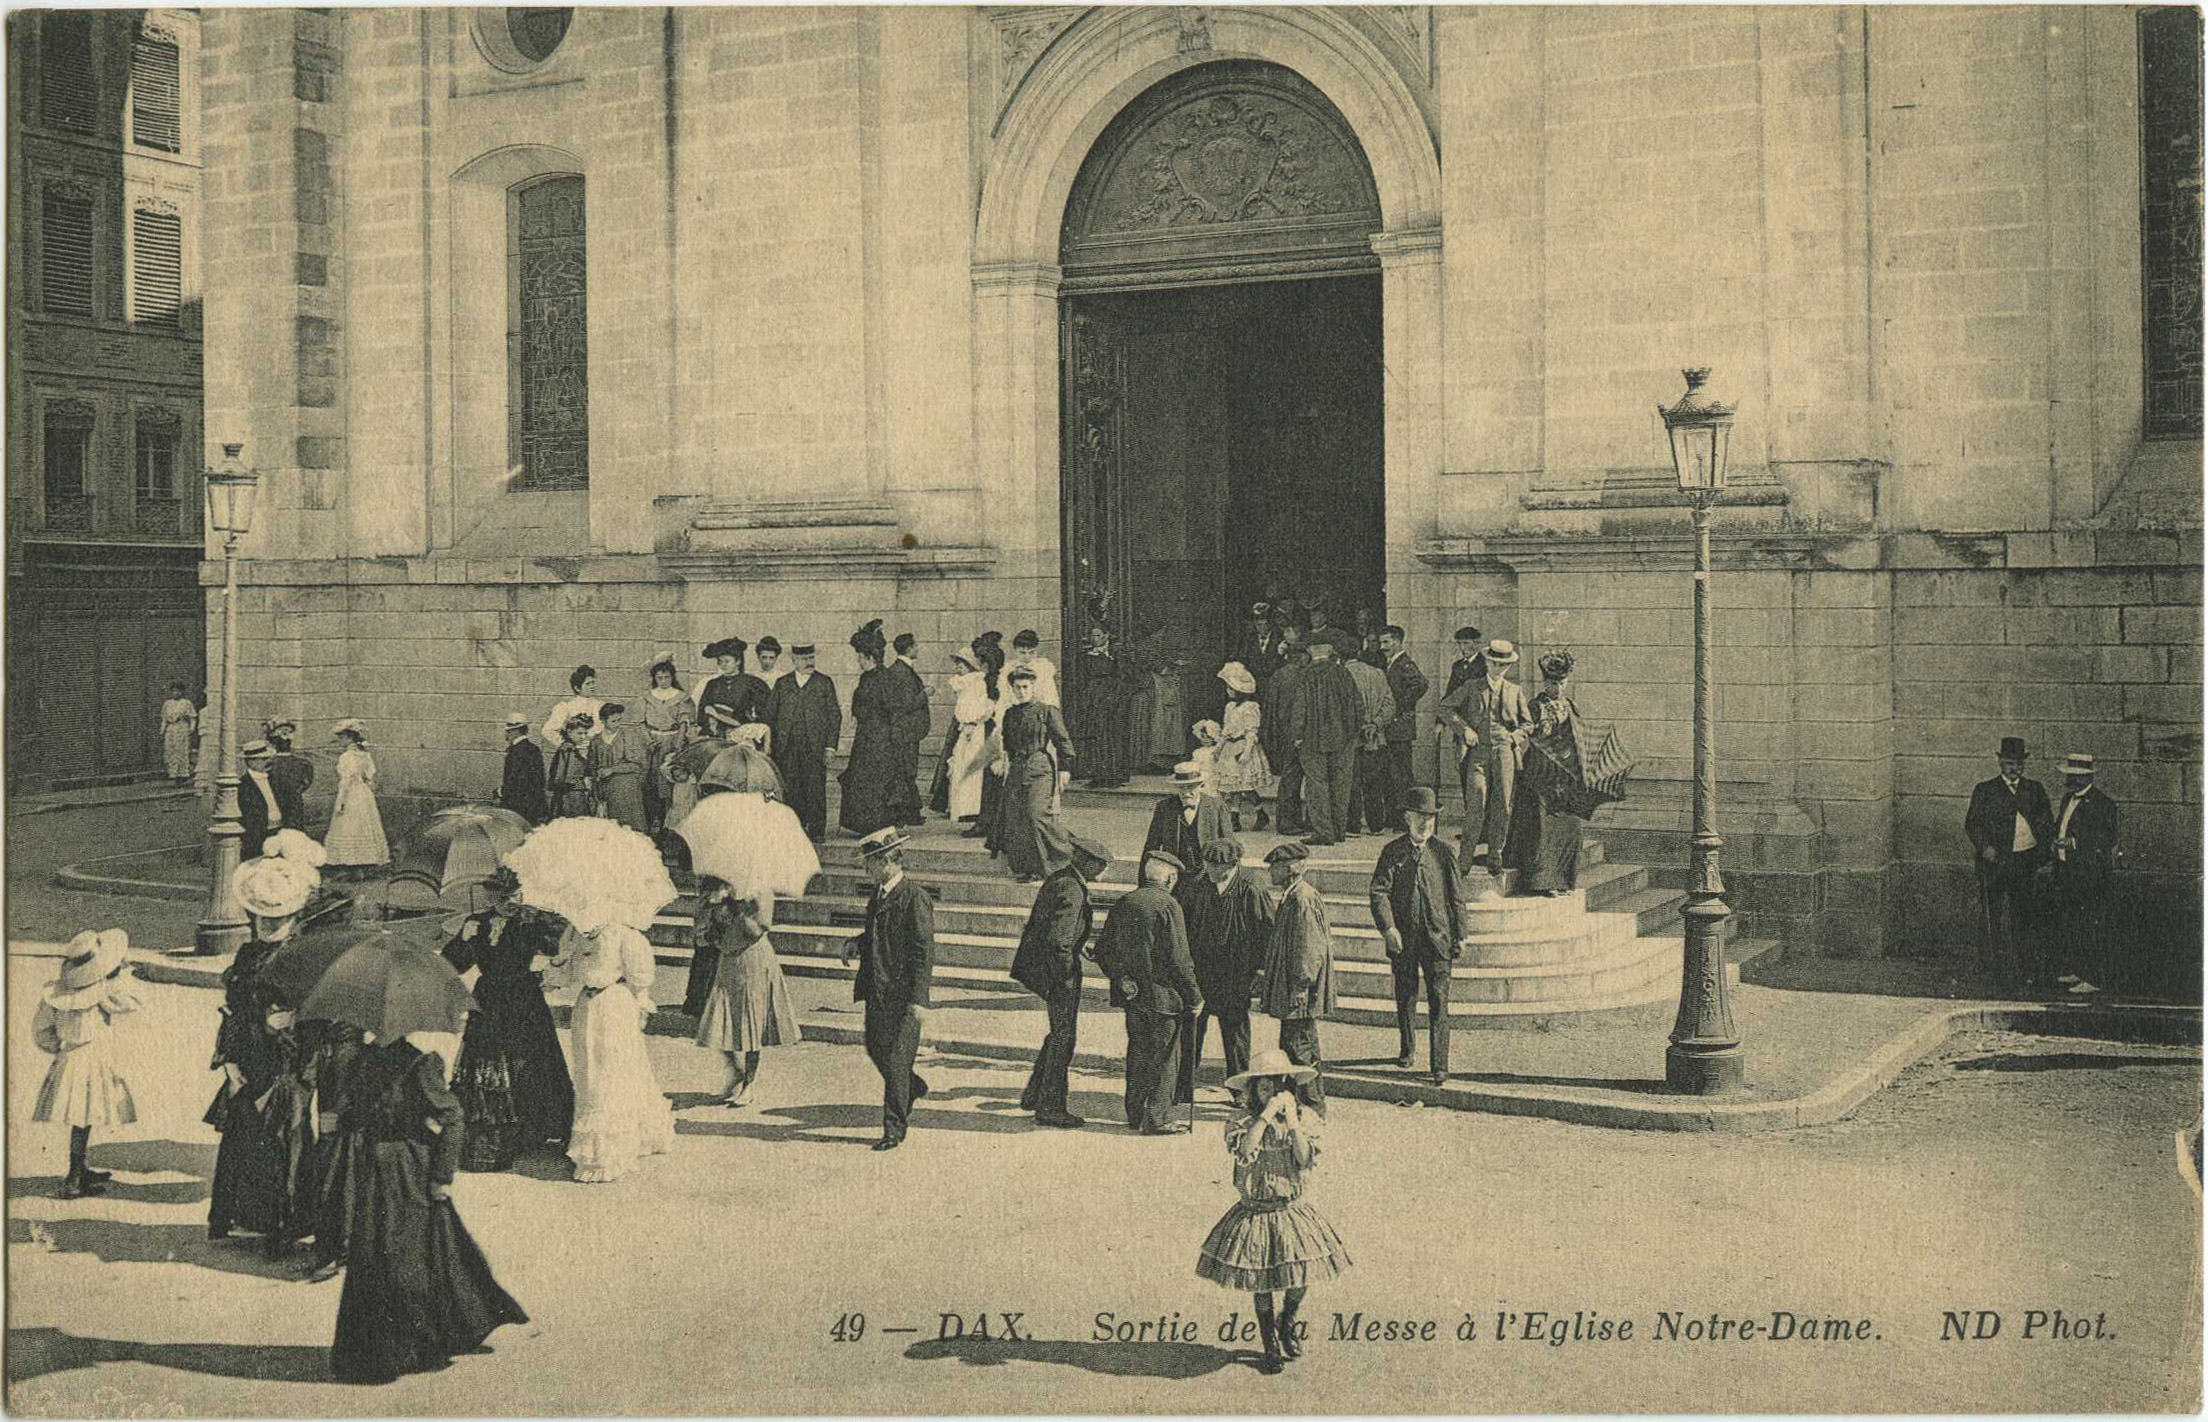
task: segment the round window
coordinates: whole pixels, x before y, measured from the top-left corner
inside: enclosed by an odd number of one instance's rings
[[[495,66],[509,72],[524,72],[544,63],[556,52],[571,27],[574,11],[568,7],[501,7],[476,11],[473,24],[480,49]]]

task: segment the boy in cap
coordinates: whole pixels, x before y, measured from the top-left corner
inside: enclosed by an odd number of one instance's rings
[[[1334,1005],[1331,932],[1323,897],[1303,876],[1310,851],[1302,844],[1290,841],[1276,847],[1265,856],[1272,885],[1283,893],[1272,913],[1266,962],[1258,1002],[1264,1013],[1279,1020],[1279,1045],[1295,1064],[1317,1068],[1321,1073],[1297,1090],[1302,1104],[1324,1111],[1323,1070],[1317,1020],[1332,1013]]]
[[[531,825],[541,824],[546,817],[545,789],[546,769],[542,752],[530,738],[527,719],[519,712],[507,714],[504,723],[506,746],[499,803],[502,807],[520,815]]]
[[[1111,981],[1111,1003],[1124,1009],[1127,1038],[1124,1099],[1128,1128],[1146,1135],[1184,1134],[1189,1127],[1172,1119],[1180,1085],[1184,1017],[1196,1011],[1202,993],[1190,955],[1183,912],[1172,893],[1185,867],[1171,852],[1151,851],[1144,856],[1140,885],[1115,904],[1098,939],[1095,957]]]
[[[2056,813],[2050,865],[2053,895],[2053,942],[2038,971],[2043,976],[2050,967],[2061,969],[2052,981],[2079,997],[2102,990],[2088,976],[2106,979],[2106,945],[2111,941],[2107,911],[2120,826],[2117,804],[2095,785],[2095,757],[2075,752],[2064,760],[2065,794]]]
[[[1963,825],[1974,851],[1980,898],[1981,947],[1988,966],[2007,983],[2028,987],[2024,938],[2039,927],[2034,921],[2033,887],[2035,872],[2045,858],[2055,829],[2047,793],[2038,782],[2023,777],[2030,753],[2022,737],[2002,737],[1997,753],[1999,774],[1975,785]]]
[[[931,895],[904,875],[902,850],[909,837],[892,825],[865,836],[858,847],[876,887],[867,905],[865,928],[847,942],[841,959],[847,964],[858,959],[853,999],[864,1004],[864,1049],[884,1081],[883,1135],[872,1147],[879,1152],[897,1148],[907,1135],[911,1105],[928,1093],[929,1086],[913,1069],[931,999],[934,940]]]

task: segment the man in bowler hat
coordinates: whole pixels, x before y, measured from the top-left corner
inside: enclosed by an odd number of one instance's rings
[[[879,1152],[897,1148],[907,1135],[911,1105],[928,1093],[928,1085],[913,1069],[931,1000],[934,939],[931,896],[904,874],[902,848],[908,838],[897,827],[886,827],[860,840],[860,851],[876,887],[867,905],[865,928],[845,945],[843,961],[859,960],[853,999],[864,1004],[865,1051],[884,1081],[883,1135],[872,1147]]]
[[[1416,785],[1409,792],[1403,818],[1407,832],[1384,847],[1370,882],[1370,907],[1374,923],[1380,930],[1393,972],[1399,1044],[1398,1068],[1409,1070],[1414,1056],[1415,1011],[1421,975],[1425,982],[1430,1038],[1429,1070],[1432,1083],[1440,1086],[1448,1073],[1450,976],[1468,927],[1458,866],[1448,846],[1435,833],[1440,809],[1433,789]]]
[[[1963,826],[1974,851],[1980,898],[1981,946],[1989,966],[2007,982],[2021,985],[2027,974],[2027,937],[2038,930],[2034,901],[2034,873],[2045,860],[2055,831],[2052,811],[2044,787],[2023,775],[2030,756],[2022,737],[2003,737],[1997,753],[2000,774],[1979,783],[1973,791]]]
[[[1128,1128],[1149,1135],[1184,1133],[1189,1127],[1172,1120],[1180,1081],[1183,1017],[1196,1009],[1202,995],[1189,950],[1183,913],[1172,892],[1184,868],[1173,854],[1156,850],[1143,857],[1140,885],[1115,904],[1098,939],[1095,958],[1111,980],[1111,1003],[1124,1009],[1127,1041],[1124,1098]]]
[[[1040,1126],[1076,1129],[1086,1123],[1068,1110],[1068,1079],[1076,1042],[1085,946],[1095,923],[1090,886],[1109,864],[1110,852],[1094,841],[1072,836],[1069,853],[1041,881],[1010,970],[1014,979],[1045,1000],[1048,1030],[1020,1099],[1022,1109],[1033,1111]]]

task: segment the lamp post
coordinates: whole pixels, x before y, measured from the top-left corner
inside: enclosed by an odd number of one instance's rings
[[[1666,429],[1681,490],[1690,501],[1696,542],[1694,582],[1694,778],[1688,902],[1684,909],[1685,949],[1680,1001],[1666,1056],[1666,1086],[1676,1093],[1709,1095],[1740,1087],[1744,1061],[1730,1008],[1722,930],[1729,915],[1718,861],[1722,841],[1716,830],[1716,765],[1711,666],[1710,533],[1712,510],[1724,486],[1733,408],[1703,394],[1708,368],[1685,369],[1686,392],[1674,406],[1657,408]]]
[[[236,549],[239,537],[250,529],[257,476],[240,465],[241,444],[225,444],[222,463],[204,473],[209,523],[224,539],[225,574],[220,725],[221,742],[214,811],[208,828],[210,883],[206,913],[196,931],[196,952],[204,956],[235,952],[245,940],[250,928],[232,893],[231,882],[240,860],[240,843],[243,833],[239,800],[239,744],[235,729],[237,700],[237,586]]]

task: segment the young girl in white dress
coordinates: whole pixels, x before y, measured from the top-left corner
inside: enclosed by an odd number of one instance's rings
[[[1240,661],[1227,663],[1217,675],[1227,688],[1228,699],[1219,734],[1220,743],[1213,760],[1215,787],[1229,805],[1233,829],[1240,832],[1245,811],[1254,814],[1254,828],[1261,830],[1269,825],[1262,798],[1273,793],[1273,773],[1259,738],[1261,719],[1255,679]]]
[[[132,1124],[137,1120],[132,1092],[117,1068],[112,1039],[114,1017],[139,1007],[138,1000],[125,989],[127,938],[121,929],[82,932],[72,940],[60,975],[46,987],[34,1021],[34,1037],[40,1049],[55,1057],[38,1094],[32,1120],[70,1126],[69,1169],[59,1192],[64,1199],[102,1192],[110,1177],[87,1166],[90,1131]]]
[[[554,963],[578,989],[570,1023],[576,1112],[568,1152],[577,1182],[602,1183],[622,1179],[643,1156],[668,1152],[675,1141],[671,1107],[652,1074],[642,1029],[655,1007],[650,992],[656,967],[651,945],[639,931],[617,922],[587,934],[571,926],[562,941],[560,959]]]
[[[973,821],[980,813],[984,768],[994,760],[990,724],[999,711],[988,690],[986,674],[981,668],[976,654],[967,648],[953,652],[954,665],[960,670],[949,679],[954,699],[953,713],[958,732],[951,754],[948,815],[955,821]]]
[[[391,857],[374,790],[377,767],[365,747],[365,731],[361,722],[350,718],[335,725],[334,738],[343,749],[337,761],[338,787],[332,818],[323,840],[329,866],[342,868],[374,868],[388,863]]]

